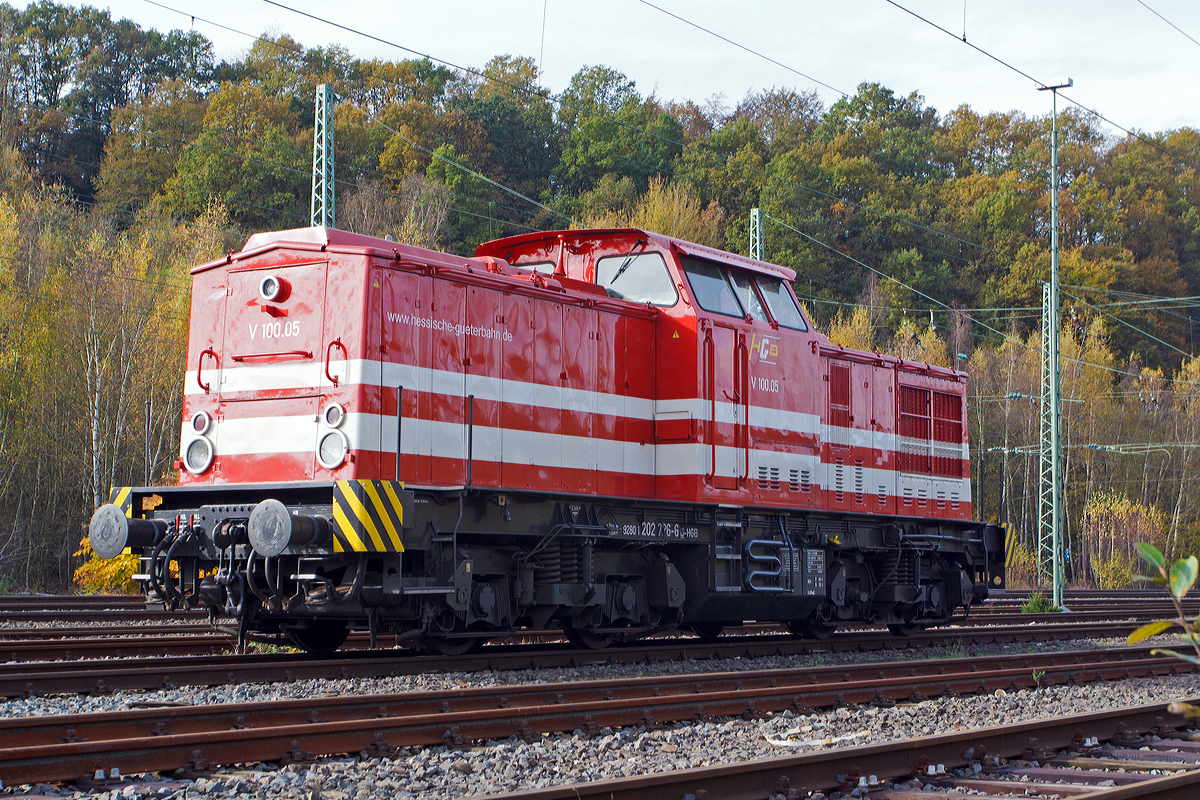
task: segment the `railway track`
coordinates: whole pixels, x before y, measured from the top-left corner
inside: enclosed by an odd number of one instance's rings
[[[497,800],[659,800],[689,797],[699,800],[750,800],[806,798],[810,792],[859,791],[874,800],[914,800],[960,796],[965,790],[988,799],[995,796],[1085,797],[1091,800],[1128,800],[1139,797],[1160,800],[1192,800],[1200,794],[1200,745],[1178,731],[1185,722],[1164,703],[1124,708],[958,732],[931,737],[805,753],[793,756],[493,795]]]
[[[894,650],[935,645],[969,645],[1126,636],[1141,623],[1130,621],[1009,626],[983,626],[932,630],[902,639],[881,631],[842,631],[823,641],[800,640],[786,635],[726,637],[710,643],[688,638],[641,642],[597,651],[575,649],[565,643],[487,646],[481,652],[452,657],[419,655],[406,649],[337,652],[334,657],[312,658],[299,653],[187,656],[41,662],[11,662],[0,664],[0,697],[17,697],[58,693],[105,694],[121,690],[151,690],[183,686],[341,678],[383,677],[439,671],[475,672],[485,670],[528,669],[651,661],[782,656],[820,652]]]
[[[198,624],[133,626],[20,629],[0,630],[0,660],[9,662],[54,661],[93,658],[201,655],[232,652],[236,645],[236,636],[231,633],[215,632],[210,625]],[[1042,624],[1062,624],[1063,616],[1056,614],[1006,615],[976,616],[956,625],[934,629],[943,633],[988,626],[1004,626],[1015,627]],[[1072,614],[1069,619],[1071,624],[1132,619],[1143,621],[1175,617],[1174,608],[1162,607],[1153,609],[1138,609],[1135,613],[1091,612]],[[526,631],[510,639],[493,639],[493,647],[517,642],[549,644],[565,640],[559,630]],[[725,637],[778,636],[787,634],[782,626],[768,622],[728,628]],[[370,639],[368,633],[352,633],[342,646],[343,650],[369,649]],[[687,634],[664,634],[645,641],[693,641]]]
[[[576,730],[593,733],[605,728],[738,716],[750,719],[785,710],[796,712],[864,703],[884,705],[936,696],[986,693],[1055,684],[1171,674],[1188,668],[1177,660],[1152,656],[1148,647],[1120,649],[993,657],[984,665],[970,658],[843,666],[833,676],[827,667],[815,667],[552,684],[537,684],[384,695],[321,698],[263,703],[158,708],[85,715],[58,715],[0,720],[0,779],[10,784],[72,779],[117,767],[123,773],[173,770],[181,767],[265,761],[304,761],[320,755],[365,751],[388,756],[397,748],[474,742]]]
[[[131,619],[141,615],[148,619],[200,615],[205,612],[166,611],[159,608],[147,608],[145,596],[140,595],[13,595],[0,597],[0,619],[11,620],[59,619],[65,621],[86,620],[88,614],[98,614],[99,619],[118,619],[125,613]],[[1065,593],[1064,601],[1072,611],[1097,610],[1102,607],[1130,604],[1170,605],[1161,592],[1137,590],[1078,590]],[[992,596],[985,604],[973,608],[971,614],[1004,613],[1015,613],[1025,601],[1027,592],[1013,591]]]

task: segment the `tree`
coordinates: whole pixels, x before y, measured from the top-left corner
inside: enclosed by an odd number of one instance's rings
[[[102,203],[128,213],[144,207],[175,173],[178,160],[183,152],[202,129],[205,106],[183,82],[177,80],[159,85],[135,106],[118,109],[113,116],[113,132],[108,138],[96,185],[97,198]]]
[[[180,154],[175,173],[163,188],[163,201],[172,212],[190,218],[203,214],[215,200],[225,204],[232,218],[250,230],[293,227],[306,223],[311,181],[310,129],[305,131],[291,113],[286,102],[251,84],[226,84],[208,101],[203,120],[203,132]]]
[[[725,212],[714,202],[705,207],[686,187],[677,182],[668,183],[664,178],[651,177],[648,191],[630,207],[598,213],[585,219],[584,226],[601,228],[618,227],[634,227],[719,248],[724,243]]]

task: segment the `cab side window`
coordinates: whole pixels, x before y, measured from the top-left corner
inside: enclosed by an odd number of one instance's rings
[[[687,276],[697,303],[706,311],[734,317],[743,317],[743,312],[722,268],[714,264],[684,257],[682,261],[683,270]]]
[[[753,319],[764,322],[769,321],[765,310],[754,288],[752,280],[749,275],[737,270],[730,270],[730,277],[734,287],[736,295],[742,306]]]
[[[779,279],[759,275],[754,278],[766,302],[772,316],[779,325],[801,331],[807,331],[808,327],[791,294]]]
[[[610,297],[666,307],[674,306],[678,300],[678,294],[661,254],[652,252],[604,257],[598,260],[596,267],[596,284],[604,288]]]

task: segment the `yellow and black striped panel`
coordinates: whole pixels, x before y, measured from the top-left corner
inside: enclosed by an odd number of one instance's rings
[[[1014,569],[1016,542],[1016,528],[1007,525],[1004,526],[1005,536],[1005,564],[1006,570]]]
[[[336,482],[333,493],[334,539],[334,552],[404,552],[401,535],[404,519],[404,498],[412,496],[403,490],[403,483],[381,480],[344,480]]]
[[[109,503],[116,505],[124,512],[127,517],[132,517],[133,487],[112,487],[110,490]]]

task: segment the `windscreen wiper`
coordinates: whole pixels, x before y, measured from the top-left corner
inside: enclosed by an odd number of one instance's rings
[[[635,257],[636,253],[631,251],[610,281],[610,286],[615,283],[618,278],[622,275],[631,264]],[[634,248],[640,247],[644,248],[647,244],[647,240],[640,240],[635,243]]]

